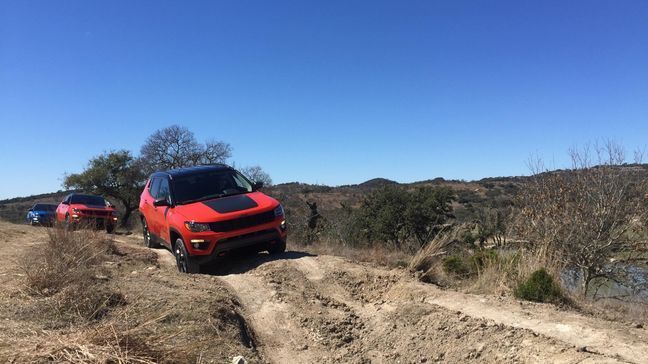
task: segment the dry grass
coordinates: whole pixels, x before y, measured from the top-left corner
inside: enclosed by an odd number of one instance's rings
[[[0,257],[11,277],[15,277],[11,283],[0,287],[0,319],[4,326],[0,333],[0,362],[136,363],[221,362],[229,362],[233,356],[244,355],[251,363],[262,362],[255,350],[254,335],[246,322],[240,305],[226,287],[212,277],[183,275],[158,263],[156,252],[133,244],[115,243],[103,232],[82,230],[74,231],[36,229],[24,226],[12,225],[0,230],[0,238],[16,252],[14,257]]]
[[[46,243],[28,250],[23,256],[20,264],[26,278],[25,286],[27,294],[40,298],[31,305],[24,307],[22,311],[23,315],[35,318],[43,315],[49,322],[49,328],[65,325],[74,320],[94,320],[103,317],[111,307],[124,304],[124,297],[107,286],[108,274],[103,265],[115,249],[113,243],[100,233],[87,230],[72,232],[57,228],[48,231]]]
[[[26,286],[30,293],[44,296],[48,296],[58,292],[67,287],[83,287],[91,284],[101,270],[101,265],[109,254],[114,251],[114,244],[102,234],[91,230],[83,230],[76,232],[71,232],[61,228],[48,229],[48,238],[44,245],[39,245],[36,249],[31,249],[22,257],[21,266],[27,278]]]

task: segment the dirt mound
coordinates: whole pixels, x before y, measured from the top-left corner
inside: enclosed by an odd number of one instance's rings
[[[0,362],[137,362],[142,363],[165,362],[189,362],[216,363],[231,362],[233,356],[243,355],[252,363],[265,361],[257,353],[254,333],[247,323],[240,302],[221,281],[214,277],[181,275],[164,262],[160,265],[155,251],[131,244],[116,243],[98,269],[87,271],[94,275],[87,282],[93,284],[87,289],[64,286],[53,294],[46,295],[29,293],[26,276],[19,264],[24,254],[43,246],[48,238],[47,229],[0,223],[0,236],[11,236],[5,244],[6,253],[0,257],[3,278],[0,288],[0,318],[3,328],[0,337]],[[85,310],[84,307],[99,307],[101,311],[93,309]],[[75,307],[65,307],[69,302],[75,302]]]
[[[593,353],[552,337],[492,320],[471,316],[459,310],[449,310],[445,307],[427,302],[427,288],[403,272],[382,270],[352,263],[334,257],[320,256],[267,262],[245,274],[230,275],[222,277],[238,295],[251,318],[250,322],[259,337],[259,347],[269,361],[280,363],[292,358],[297,362],[333,363],[338,362],[363,363],[417,363],[438,361],[461,362],[472,360],[486,362],[617,362],[614,356]],[[402,294],[405,290],[416,294]],[[424,292],[413,290],[413,285]]]

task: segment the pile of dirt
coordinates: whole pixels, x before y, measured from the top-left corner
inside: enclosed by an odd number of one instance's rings
[[[250,318],[250,323],[257,333],[259,348],[271,362],[361,363],[492,362],[615,362],[621,361],[641,362],[641,357],[633,357],[617,346],[623,337],[617,337],[618,332],[606,332],[615,344],[601,340],[584,341],[589,346],[579,345],[579,335],[553,336],[552,331],[540,326],[538,331],[519,326],[512,321],[503,322],[502,316],[482,317],[474,313],[491,303],[482,304],[478,297],[452,292],[467,301],[472,298],[465,310],[454,308],[447,302],[434,303],[435,297],[445,293],[434,286],[418,282],[405,271],[380,269],[366,265],[361,265],[330,256],[303,256],[295,259],[271,260],[255,264],[247,273],[229,275],[222,277],[238,295]],[[502,301],[501,315],[506,316],[507,309],[513,318],[525,314],[510,301]],[[634,342],[636,351],[647,350],[646,346]],[[589,323],[588,318],[581,317],[580,325]],[[532,316],[529,320],[540,320],[542,316]]]

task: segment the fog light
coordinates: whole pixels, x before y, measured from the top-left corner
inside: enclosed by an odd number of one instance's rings
[[[202,249],[206,248],[206,246],[208,245],[204,244],[208,242],[203,239],[191,239],[190,242],[195,249]]]
[[[70,215],[74,218],[78,218],[80,216],[76,214],[72,214],[74,215]]]
[[[286,229],[286,222],[287,221],[283,220],[280,225],[280,229],[283,231],[287,230]]]
[[[116,221],[119,219],[117,217],[113,217],[113,220]]]

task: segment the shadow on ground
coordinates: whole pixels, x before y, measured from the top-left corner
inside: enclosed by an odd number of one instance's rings
[[[315,255],[306,252],[294,251],[287,251],[283,253],[271,255],[265,252],[260,253],[250,252],[239,252],[223,257],[218,258],[216,261],[202,267],[201,273],[220,276],[224,275],[245,273],[258,267],[266,263],[279,260],[289,260],[315,256]]]

